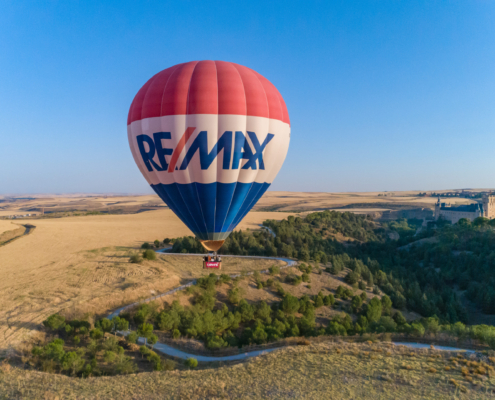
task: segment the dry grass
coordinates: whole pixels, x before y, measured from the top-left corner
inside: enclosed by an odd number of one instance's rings
[[[442,371],[441,367],[447,360],[448,354],[442,354],[440,358],[429,357],[436,350],[417,350],[415,359],[408,357],[404,346],[380,344],[330,343],[326,342],[279,350],[250,360],[244,363],[228,366],[217,365],[213,368],[200,364],[199,370],[143,373],[135,375],[81,379],[13,368],[9,370],[0,369],[0,392],[7,398],[40,398],[53,399],[57,398],[170,399],[203,399],[207,398],[266,399],[426,399],[492,399],[495,380],[491,378],[466,380],[458,370]],[[400,368],[405,359],[411,368]],[[374,358],[361,356],[365,352],[374,354]],[[432,368],[441,372],[433,373],[428,370]],[[384,356],[388,350],[392,356]]]
[[[407,205],[413,207],[421,207],[421,205],[433,205],[437,200],[437,198],[429,197],[417,197],[418,191],[408,191],[406,192],[396,192],[392,193],[380,192],[344,193],[312,193],[290,192],[267,192],[258,202],[255,207],[256,211],[262,209],[266,210],[289,211],[297,210],[304,211],[310,211],[331,208],[337,209],[352,204],[370,204],[370,207],[365,208],[347,209],[341,211],[350,211],[358,213],[367,213],[375,211],[384,211],[383,207],[376,207],[376,204],[382,203]],[[462,198],[456,198],[451,200],[453,202],[468,204],[474,201]],[[449,198],[445,200],[449,203]],[[443,191],[435,191],[438,193]]]
[[[234,274],[252,271],[257,271],[267,269],[273,265],[283,266],[287,263],[280,261],[251,258],[222,257],[222,270],[206,270],[202,269],[202,256],[184,256],[169,254],[171,255],[159,255],[159,261],[167,270],[176,274],[182,278],[190,279],[208,275],[211,273],[232,275]]]
[[[296,210],[304,212],[331,208],[335,209],[353,204],[361,204],[359,208],[344,210],[359,213],[367,213],[386,210],[379,203],[407,205],[413,207],[432,206],[438,199],[430,197],[417,197],[418,191],[393,192],[328,193],[280,192],[270,192],[264,194],[255,206],[255,210],[292,211]],[[157,195],[124,196],[80,195],[34,195],[32,199],[17,200],[0,203],[0,217],[13,214],[23,214],[29,212],[39,212],[43,206],[47,213],[52,212],[91,211],[132,213],[142,210],[158,210],[167,208]],[[458,203],[472,203],[470,199],[456,198],[451,200]],[[369,204],[369,207],[363,208],[363,204]]]
[[[160,260],[138,264],[128,264],[129,256],[138,249],[143,242],[192,234],[170,210],[160,210],[128,215],[104,215],[50,219],[22,220],[22,223],[31,223],[37,227],[32,233],[0,247],[0,351],[5,351],[9,346],[17,343],[27,334],[39,329],[41,322],[50,314],[63,310],[68,313],[84,311],[102,313],[141,298],[150,297],[153,292],[162,292],[181,284],[184,280],[204,275],[200,260],[178,257],[171,261]],[[273,262],[225,259],[225,271],[237,271],[268,268]],[[285,213],[249,213],[239,228],[256,228],[266,218],[286,218]],[[11,226],[10,221],[0,220]]]

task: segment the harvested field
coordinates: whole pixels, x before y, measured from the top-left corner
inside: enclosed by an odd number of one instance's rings
[[[304,212],[321,210],[330,208],[337,209],[355,204],[360,206],[350,211],[358,213],[380,211],[388,210],[395,205],[409,208],[424,207],[432,208],[437,199],[436,197],[422,197],[418,196],[419,191],[387,192],[336,193],[312,192],[280,192],[270,191],[265,193],[255,206],[254,211],[279,211],[290,212],[299,211]],[[137,213],[149,210],[163,210],[168,208],[157,195],[133,195],[129,196],[117,195],[89,195],[36,195],[26,198],[10,198],[6,196],[0,196],[0,217],[16,214],[35,213],[40,214],[43,208],[47,218],[52,214],[60,217],[80,212],[125,213]],[[473,199],[457,198],[444,198],[442,201],[463,204],[474,203]],[[436,193],[451,192],[450,190],[436,191]],[[483,189],[473,189],[470,191],[478,191]]]
[[[363,213],[365,209],[383,211],[390,207],[377,207],[379,204],[407,206],[411,208],[422,207],[429,207],[433,208],[434,203],[438,200],[434,197],[417,197],[418,191],[408,191],[406,192],[373,192],[351,193],[311,193],[289,192],[267,192],[258,202],[254,208],[255,210],[274,211],[314,211],[328,209],[338,209],[345,206],[353,204],[369,204],[369,207],[343,210],[338,211],[350,211],[358,213]],[[452,199],[444,199],[441,201],[465,204],[473,203],[475,201],[464,198],[454,198]]]
[[[13,368],[4,364],[0,376],[0,391],[7,398],[38,398],[53,399],[57,398],[126,399],[190,399],[221,398],[250,399],[416,399],[492,399],[495,382],[492,363],[482,363],[487,367],[465,374],[462,370],[463,364],[456,365],[451,358],[455,354],[433,350],[412,350],[408,348],[385,343],[378,344],[368,343],[323,342],[308,345],[286,348],[233,365],[215,365],[216,369],[200,363],[198,370],[142,373],[133,375],[83,379]],[[471,363],[482,365],[480,361],[472,359]],[[455,360],[465,360],[462,355]]]
[[[5,232],[14,230],[19,228],[21,224],[20,222],[15,222],[15,223],[9,220],[4,220],[0,219],[0,235]]]

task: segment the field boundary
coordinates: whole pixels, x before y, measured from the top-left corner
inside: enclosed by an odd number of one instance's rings
[[[24,236],[28,235],[32,233],[36,227],[36,226],[29,224],[21,224],[20,226],[24,227],[25,228],[23,232],[20,232],[15,236],[4,241],[2,241],[2,236],[3,236],[9,233],[12,233],[16,231],[19,231],[23,228],[19,228],[4,232],[0,235],[0,247],[4,246],[11,243],[16,240]],[[17,225],[19,224],[15,224],[13,225]]]

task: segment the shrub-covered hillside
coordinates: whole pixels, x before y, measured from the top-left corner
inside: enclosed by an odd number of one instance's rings
[[[260,232],[236,231],[232,233],[220,250],[220,254],[249,255],[258,255],[292,257],[307,261],[311,260],[326,263],[330,254],[341,254],[345,248],[334,238],[333,234],[339,234],[362,241],[383,241],[384,230],[380,228],[371,220],[367,217],[361,216],[346,212],[325,211],[310,214],[303,218],[290,216],[285,220],[280,221],[270,220],[265,221],[264,225],[269,228],[275,233],[275,237],[266,229]],[[206,252],[199,242],[191,236],[175,239],[172,252],[197,253]]]
[[[467,322],[465,311],[451,286],[441,280],[434,271],[422,270],[416,260],[408,253],[399,251],[397,242],[386,238],[385,231],[365,216],[337,212],[325,211],[310,214],[304,218],[292,217],[282,221],[267,220],[264,224],[274,232],[275,237],[269,231],[253,232],[234,231],[220,251],[224,254],[259,255],[293,257],[306,262],[310,260],[326,264],[330,261],[332,270],[336,273],[345,268],[351,269],[359,279],[363,279],[370,284],[378,285],[391,299],[395,308],[415,311],[426,317],[436,316],[450,323],[460,321]],[[204,250],[197,239],[190,237],[178,238],[173,245],[173,252],[203,252]],[[363,243],[358,242],[345,246],[325,233],[330,232],[335,233],[345,233],[367,239]],[[414,228],[401,220],[399,233],[411,237],[409,232]]]
[[[346,213],[326,211],[309,214],[305,218],[291,217],[282,221],[269,220],[264,223],[275,235],[266,230],[255,232],[234,231],[220,251],[224,254],[256,255],[293,257],[306,262],[310,260],[324,264],[331,263],[330,268],[337,272],[346,267],[354,271],[358,277],[371,284],[378,285],[392,300],[395,308],[413,310],[425,317],[438,317],[445,322],[468,321],[466,312],[460,301],[457,290],[466,290],[467,297],[485,313],[495,313],[495,234],[492,221],[481,218],[471,223],[467,220],[461,220],[455,225],[440,223],[433,229],[426,229],[415,235],[417,229],[420,225],[418,220],[400,220],[385,224],[385,228],[399,233],[401,238],[397,241],[388,239],[385,230],[367,217]],[[186,237],[175,240],[173,252],[204,252],[201,244],[195,238]],[[333,238],[337,233],[360,240],[346,246]],[[436,240],[422,241],[420,245],[402,249],[403,245],[428,236]]]

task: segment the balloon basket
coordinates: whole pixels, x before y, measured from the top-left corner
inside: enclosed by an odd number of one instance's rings
[[[220,270],[221,268],[222,260],[221,262],[221,257],[216,254],[216,251],[215,253],[211,253],[203,257],[203,269],[216,269]]]

